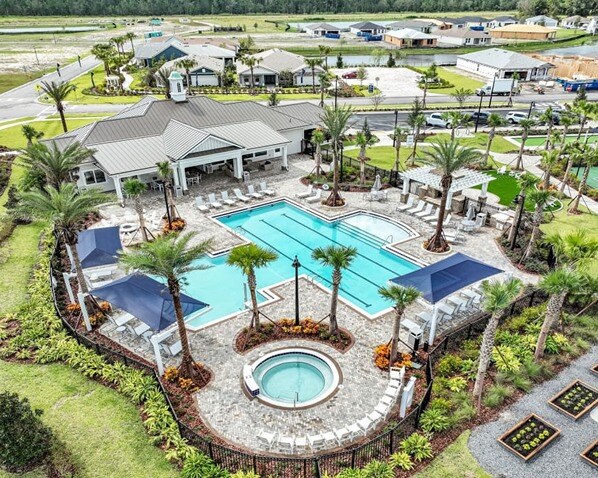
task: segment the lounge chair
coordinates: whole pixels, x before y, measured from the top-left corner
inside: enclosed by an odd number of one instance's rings
[[[382,403],[391,407],[393,406],[396,400],[396,398],[388,395],[382,395],[384,396],[380,399],[380,403]]]
[[[503,175],[507,173],[507,169],[504,165],[497,170],[497,174]]]
[[[261,431],[257,436],[257,441],[262,445],[268,449],[270,449],[274,443],[275,442],[276,434],[274,433],[267,432]]]
[[[416,206],[411,208],[405,211],[408,214],[413,214],[419,212],[423,210],[427,203],[425,201],[421,200],[420,200]]]
[[[250,201],[250,198],[242,194],[242,192],[237,188],[233,189],[233,191],[234,194],[237,199],[243,202],[247,202]]]
[[[348,429],[343,427],[343,428],[338,429],[334,429],[334,431],[333,432],[336,438],[340,445],[341,443],[345,441],[349,439],[350,439],[351,434]]]
[[[324,447],[325,443],[324,437],[320,434],[315,434],[317,435],[308,435],[307,439],[312,450],[315,450],[320,449]]]
[[[356,423],[353,423],[347,427],[351,435],[350,434],[350,439],[354,439],[360,435],[365,435],[365,433],[363,429]]]
[[[371,428],[375,428],[376,424],[383,419],[383,415],[381,414],[377,411],[370,412],[367,416],[372,422]]]
[[[330,444],[338,443],[337,437],[336,436],[333,431],[329,431],[322,434],[323,437],[325,441],[326,442]]]
[[[382,402],[379,402],[377,406],[375,408],[375,412],[381,414],[384,419],[385,419],[390,411],[391,407],[390,405]]]
[[[253,185],[249,185],[247,186],[248,196],[249,196],[256,199],[262,199],[264,195],[257,192],[256,192]]]
[[[318,189],[314,195],[307,198],[306,197],[306,202],[309,203],[313,203],[318,202],[321,200],[322,196],[322,190],[320,189]]]
[[[296,197],[302,199],[306,198],[312,195],[313,191],[313,185],[311,184],[309,184],[306,191],[305,192],[296,194]]]
[[[409,195],[407,202],[405,204],[401,204],[397,206],[397,211],[405,211],[413,207],[415,199],[415,195]]]
[[[417,212],[416,211],[413,215],[416,217],[418,217],[422,218],[431,214],[432,213],[433,205],[430,203],[428,203],[424,210]]]
[[[208,201],[211,206],[217,209],[222,207],[222,203],[221,203],[217,201],[214,193],[210,193],[209,195],[208,193]]]
[[[447,242],[451,244],[454,243],[460,242],[462,238],[461,232],[458,230],[454,231],[444,231],[444,235]]]
[[[127,312],[126,312],[116,316],[108,315],[108,319],[117,327],[123,327],[130,321],[135,319],[135,317],[131,314]]]
[[[170,345],[163,342],[160,343],[160,346],[162,349],[168,356],[173,357],[177,356],[182,350],[182,344],[180,340],[179,340],[174,343]]]
[[[434,222],[438,219],[440,212],[440,208],[436,208],[435,210],[434,208],[432,214],[428,215],[422,217],[423,220],[427,222]]]
[[[268,188],[266,182],[260,182],[259,186],[260,190],[260,193],[262,193],[268,196],[272,196],[276,195],[276,192],[273,190]]]
[[[130,333],[135,336],[140,337],[149,342],[149,337],[153,334],[150,326],[142,322],[137,325],[132,325],[129,323],[125,324],[125,326]]]
[[[279,449],[290,452],[292,453],[294,449],[295,445],[295,437],[279,436],[278,441],[278,445]]]
[[[357,424],[363,431],[364,435],[374,427],[374,421],[370,419],[367,415],[365,417],[359,420],[357,420]]]
[[[235,204],[236,202],[236,200],[235,199],[231,199],[228,194],[228,191],[224,190],[226,191],[221,191],[220,196],[221,194],[221,199],[224,204],[231,206]]]
[[[200,196],[199,196],[195,198],[195,204],[198,209],[202,212],[204,212],[204,213],[209,211],[209,206],[207,206],[204,202],[202,197]]]
[[[301,451],[305,451],[307,450],[309,445],[306,437],[304,436],[300,436],[302,437],[296,437],[295,440],[295,447],[299,453],[300,450]]]

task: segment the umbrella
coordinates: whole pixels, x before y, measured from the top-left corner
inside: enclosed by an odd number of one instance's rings
[[[98,228],[81,231],[78,235],[77,251],[83,268],[103,266],[104,265],[114,264],[118,262],[118,253],[122,248],[119,232],[119,227],[107,227],[103,228]]]
[[[372,191],[379,191],[381,188],[381,179],[379,174],[377,174],[375,180],[375,181],[372,187]]]

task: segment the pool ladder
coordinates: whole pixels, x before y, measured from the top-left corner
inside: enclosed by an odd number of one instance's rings
[[[391,234],[387,236],[381,246],[382,247],[383,247],[387,244],[392,244],[394,242],[393,235]]]

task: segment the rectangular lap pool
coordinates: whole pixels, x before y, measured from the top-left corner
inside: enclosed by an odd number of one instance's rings
[[[268,267],[257,271],[258,288],[262,289],[294,277],[294,270],[291,265],[296,254],[301,264],[299,273],[310,276],[326,287],[330,287],[331,269],[323,266],[311,258],[313,248],[334,244],[357,247],[358,253],[350,268],[343,273],[340,295],[354,306],[372,316],[392,306],[379,297],[377,290],[391,278],[408,273],[420,268],[420,266],[383,248],[386,244],[399,242],[414,236],[414,232],[407,227],[379,216],[366,213],[355,213],[331,222],[325,220],[286,201],[278,201],[268,204],[217,217],[218,221],[238,234],[259,245],[276,251],[279,258]],[[188,319],[188,325],[192,328],[198,328],[241,311],[249,295],[244,286],[246,279],[239,270],[226,264],[227,254],[213,258],[203,258],[200,262],[209,268],[187,274],[186,293],[210,304],[211,309],[205,313]],[[259,300],[267,300],[261,294]]]

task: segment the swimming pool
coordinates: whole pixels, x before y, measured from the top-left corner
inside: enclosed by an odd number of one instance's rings
[[[343,273],[340,296],[367,314],[374,315],[391,306],[377,294],[378,289],[390,279],[420,269],[419,265],[388,250],[384,246],[414,237],[415,233],[407,227],[379,216],[366,213],[351,214],[334,221],[328,221],[285,200],[275,202],[219,216],[215,219],[236,233],[259,245],[277,251],[279,258],[268,267],[256,271],[258,288],[263,289],[294,277],[294,270],[291,265],[296,254],[301,264],[299,273],[308,275],[326,287],[330,287],[331,269],[320,264],[311,258],[312,249],[333,244],[357,247],[358,253],[350,268]],[[191,272],[186,276],[187,284],[184,288],[185,293],[210,304],[210,310],[187,321],[188,327],[196,329],[242,311],[248,298],[248,291],[245,287],[246,278],[239,270],[226,264],[227,254],[212,258],[201,258],[200,263],[210,268]],[[259,293],[258,299],[261,303],[268,298]]]

